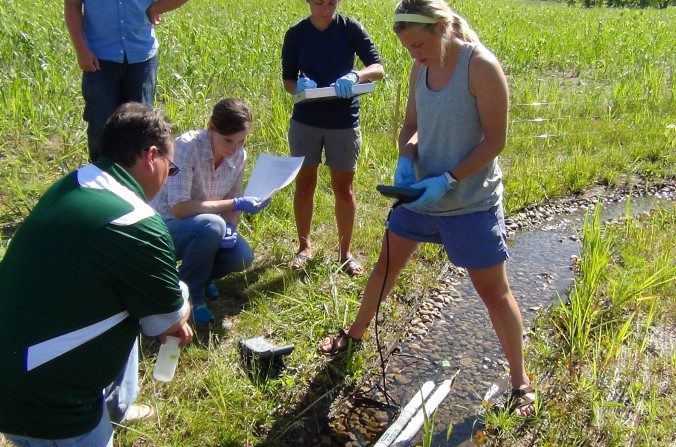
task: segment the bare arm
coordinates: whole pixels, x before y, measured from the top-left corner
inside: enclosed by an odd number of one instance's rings
[[[506,79],[498,60],[488,50],[481,48],[470,61],[469,77],[471,93],[475,94],[479,116],[484,137],[480,143],[452,170],[452,174],[459,180],[472,175],[489,163],[502,151],[506,144],[507,132],[509,94]]]
[[[171,212],[176,219],[180,219],[197,214],[205,213],[223,215],[228,215],[225,213],[233,212],[234,210],[235,203],[234,199],[226,198],[227,199],[205,201],[199,200],[189,200],[178,203],[171,207]]]
[[[411,72],[409,78],[409,93],[407,101],[405,115],[403,125],[398,138],[398,144],[399,154],[415,160],[417,156],[418,141],[417,126],[417,113],[415,105],[415,83],[421,69],[420,65],[416,63]]]
[[[284,79],[283,81],[284,89],[290,94],[295,94],[296,87],[297,81],[293,80]]]
[[[382,79],[384,76],[384,68],[382,64],[377,63],[367,66],[360,70],[355,70],[358,77],[357,82],[376,81]]]
[[[155,24],[159,24],[161,19],[161,14],[174,10],[184,5],[189,0],[156,0],[147,9],[146,13],[151,23]]]
[[[75,50],[79,67],[86,72],[93,72],[100,69],[99,61],[89,48],[85,40],[84,31],[82,9],[82,0],[64,0],[64,16],[66,27],[70,36],[71,41]]]

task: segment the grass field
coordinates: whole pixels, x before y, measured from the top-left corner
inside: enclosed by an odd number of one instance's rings
[[[596,183],[614,184],[631,180],[636,173],[650,178],[673,177],[676,158],[676,83],[674,79],[676,28],[676,10],[583,9],[550,2],[507,0],[463,2],[453,3],[503,63],[511,88],[510,137],[500,162],[505,173],[507,212],[554,197],[582,191]],[[280,413],[295,403],[325,362],[316,354],[317,339],[352,320],[365,279],[351,280],[337,273],[333,199],[325,176],[317,192],[315,220],[316,258],[305,274],[293,274],[285,267],[296,245],[291,205],[291,188],[281,191],[267,211],[245,221],[243,231],[260,255],[252,271],[221,281],[222,288],[237,291],[242,309],[227,316],[228,328],[216,327],[183,353],[176,380],[167,386],[153,381],[148,371],[153,361],[152,354],[144,362],[142,401],[153,401],[159,409],[160,420],[117,432],[122,445],[254,445],[264,440]],[[165,16],[158,30],[161,46],[157,105],[167,112],[180,131],[204,126],[214,103],[223,96],[239,96],[250,103],[257,120],[248,147],[251,160],[260,152],[287,154],[286,129],[292,102],[281,86],[280,49],[285,29],[308,13],[305,1],[275,2],[260,0],[191,0],[184,8]],[[79,73],[62,19],[62,4],[40,0],[30,3],[9,0],[0,4],[0,195],[0,226],[9,232],[29,211],[50,182],[87,160]],[[339,10],[362,21],[383,55],[387,76],[362,103],[362,125],[365,141],[356,178],[359,207],[353,250],[365,261],[367,271],[376,258],[388,203],[375,192],[375,184],[390,182],[397,154],[394,143],[407,91],[405,81],[412,62],[391,31],[392,0],[344,0]],[[254,384],[242,373],[235,344],[238,339],[262,333],[297,346],[288,363],[297,367],[294,372],[263,384]],[[424,247],[404,273],[396,292],[399,297],[424,288],[434,279],[442,257],[437,247]],[[364,375],[374,353],[370,342],[349,366],[352,381]],[[400,324],[406,310],[397,299],[384,303],[385,328]]]

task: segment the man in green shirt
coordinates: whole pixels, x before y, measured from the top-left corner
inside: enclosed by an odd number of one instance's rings
[[[154,196],[168,177],[178,170],[173,163],[173,143],[170,125],[163,114],[136,103],[129,103],[120,107],[109,119],[103,131],[101,156],[95,164],[84,165],[56,182],[47,191],[15,234],[0,265],[0,360],[0,432],[16,444],[45,445],[52,440],[59,440],[58,446],[112,446],[112,428],[102,390],[114,381],[124,368],[140,332],[150,336],[176,335],[184,346],[192,339],[192,331],[187,321],[191,309],[179,286],[173,245],[163,220],[146,202]]]

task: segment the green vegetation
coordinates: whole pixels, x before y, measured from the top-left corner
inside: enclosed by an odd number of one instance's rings
[[[503,62],[512,93],[509,143],[500,160],[505,173],[507,213],[551,197],[580,192],[596,183],[618,184],[638,174],[651,178],[675,176],[676,110],[673,43],[676,39],[676,10],[581,9],[550,2],[464,0],[452,3]],[[141,400],[157,405],[160,419],[117,431],[122,445],[254,445],[266,439],[273,445],[275,436],[293,427],[293,417],[283,417],[301,402],[304,393],[334,368],[316,353],[317,341],[326,333],[348,323],[354,315],[365,279],[351,280],[337,271],[333,202],[327,177],[323,177],[317,191],[315,221],[315,258],[303,274],[292,273],[286,268],[296,245],[291,205],[291,187],[279,193],[266,211],[245,221],[242,232],[253,244],[259,256],[252,271],[224,279],[220,285],[231,296],[217,304],[216,313],[224,321],[183,352],[176,380],[166,386],[153,380],[150,373],[157,344],[146,345]],[[251,103],[257,122],[248,146],[251,161],[261,152],[287,154],[286,131],[292,101],[281,87],[280,48],[285,30],[308,12],[305,1],[278,2],[259,0],[191,0],[185,7],[164,17],[158,32],[161,42],[158,106],[167,111],[179,131],[204,126],[214,103],[223,96],[239,96]],[[0,3],[0,171],[0,227],[12,228],[26,215],[50,182],[86,161],[85,126],[81,118],[80,76],[63,22],[60,4],[39,0],[31,4],[10,0]],[[388,202],[375,192],[375,184],[390,182],[396,159],[395,140],[407,92],[406,78],[412,62],[389,27],[395,1],[351,0],[342,2],[340,11],[358,18],[370,32],[384,58],[388,78],[378,83],[375,93],[362,98],[362,125],[365,141],[356,178],[360,204],[353,248],[369,269],[377,257]],[[273,380],[252,383],[240,367],[236,344],[239,339],[260,334],[297,345],[288,363],[296,369]],[[425,246],[404,273],[394,295],[401,297],[421,292],[434,277],[443,256],[437,247]],[[348,364],[349,380],[360,380],[376,354],[370,339]],[[383,304],[384,333],[401,324],[407,307],[395,298]],[[337,388],[329,386],[315,396],[333,396]]]
[[[579,4],[587,8],[594,7],[628,7],[645,8],[649,7],[658,8],[665,8],[670,5],[673,6],[676,4],[673,0],[565,0],[565,4],[572,5]]]
[[[487,425],[498,432],[487,445],[515,445],[662,446],[673,445],[676,428],[676,399],[673,388],[676,378],[676,354],[674,350],[673,331],[676,320],[676,256],[673,243],[676,233],[676,206],[653,212],[649,218],[631,219],[609,226],[601,225],[598,212],[585,223],[582,258],[574,287],[568,300],[540,317],[532,329],[528,355],[535,378],[541,389],[537,416],[525,423],[505,414],[489,415]]]

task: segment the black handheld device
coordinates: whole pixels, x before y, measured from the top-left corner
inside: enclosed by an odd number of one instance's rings
[[[408,203],[413,201],[420,197],[425,190],[420,188],[403,187],[393,186],[380,184],[375,187],[381,194],[387,197],[396,199],[403,203]]]

